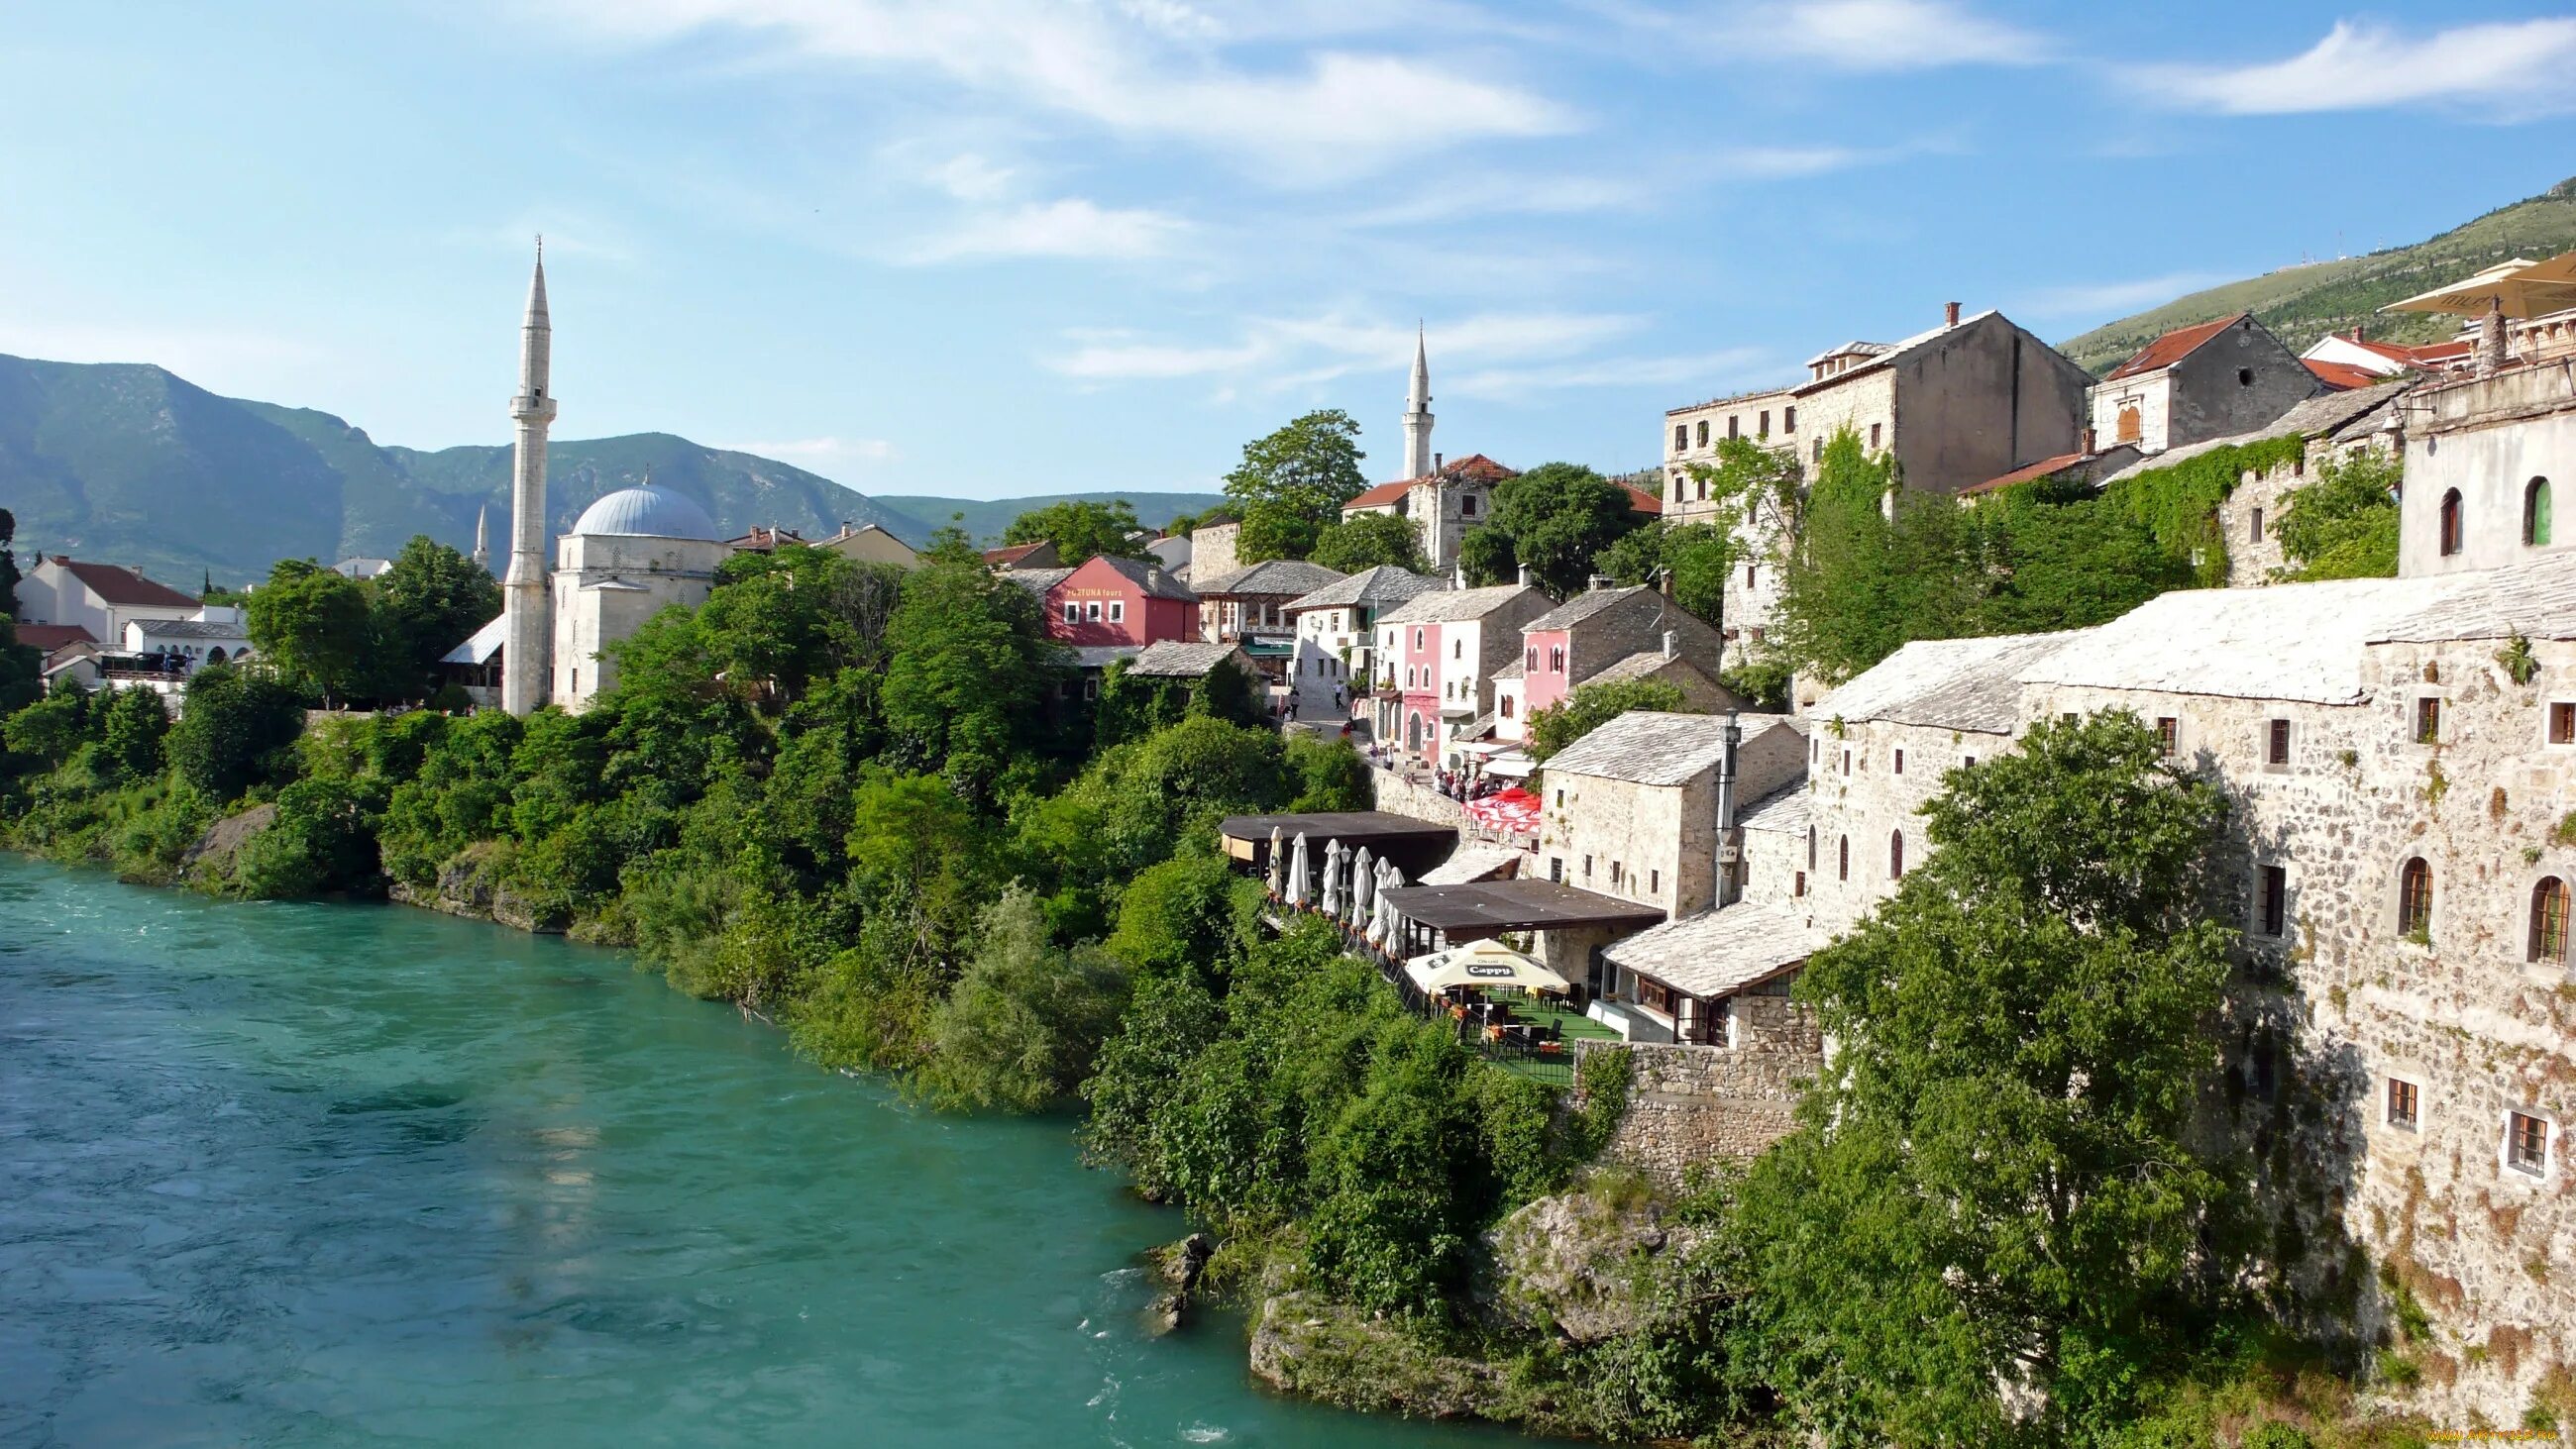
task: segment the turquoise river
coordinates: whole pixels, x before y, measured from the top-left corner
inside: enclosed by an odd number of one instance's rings
[[[1341,1413],[1264,1394],[1245,1374],[1240,1325],[1216,1320],[1161,1341],[1144,1335],[1138,1250],[1186,1230],[1179,1215],[1136,1202],[1113,1176],[1079,1166],[1070,1121],[957,1119],[918,1112],[877,1086],[800,1064],[771,1029],[671,991],[625,956],[392,906],[220,903],[0,858],[0,1445],[866,1445],[1499,1445],[1511,1436]]]

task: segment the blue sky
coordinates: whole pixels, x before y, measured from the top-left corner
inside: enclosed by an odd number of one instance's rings
[[[1389,476],[1415,319],[1429,327],[1439,450],[1631,468],[1654,460],[1663,408],[1781,378],[1828,343],[1920,331],[1948,300],[2002,308],[2052,340],[2215,280],[2416,239],[2576,174],[2576,16],[2564,5],[2461,3],[2371,11],[2301,4],[2014,5],[1987,0],[1592,0],[1483,6],[1440,0],[442,0],[290,4],[10,4],[0,40],[0,351],[77,360],[158,361],[211,389],[338,412],[390,444],[502,442],[530,233],[547,233],[563,437],[657,429],[774,454],[868,492],[994,497],[1051,490],[1207,488],[1251,437],[1312,406],[1345,407],[1364,423],[1372,477]]]

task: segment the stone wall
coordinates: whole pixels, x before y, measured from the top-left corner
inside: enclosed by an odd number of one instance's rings
[[[1371,772],[1375,809],[1444,825],[1464,825],[1464,815],[1460,804],[1424,784],[1418,784],[1392,772],[1373,766]]]
[[[1604,1049],[1628,1051],[1632,1066],[1628,1106],[1602,1155],[1603,1160],[1636,1168],[1666,1187],[1681,1187],[1692,1169],[1716,1161],[1749,1159],[1792,1131],[1803,1085],[1821,1070],[1820,1044],[1810,1014],[1784,997],[1738,998],[1738,1007],[1753,1013],[1740,1048],[1630,1044],[1586,1039],[1575,1044],[1578,1081],[1584,1061]]]

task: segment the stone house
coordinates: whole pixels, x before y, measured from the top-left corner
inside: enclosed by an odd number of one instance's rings
[[[2469,376],[2425,384],[2409,397],[2410,424],[2405,439],[2400,535],[2401,575],[2421,576],[2495,567],[2561,550],[2554,525],[2555,484],[2576,479],[2576,371],[2566,366],[2519,367],[2484,378]]]
[[[1240,523],[1230,521],[1196,528],[1188,535],[1189,551],[1188,558],[1189,580],[1195,588],[1201,580],[1224,577],[1242,568],[1237,551]]]
[[[139,567],[79,561],[58,554],[45,556],[20,578],[17,593],[17,617],[20,624],[73,626],[86,630],[90,639],[112,647],[123,643],[127,625],[138,620],[181,620],[196,616],[200,601],[146,577]]]
[[[983,550],[982,557],[988,566],[998,571],[1048,569],[1061,566],[1059,550],[1052,540],[1042,540],[1032,543],[1004,546]]]
[[[1494,488],[1518,472],[1478,453],[1451,462],[1434,455],[1431,470],[1424,476],[1398,480],[1370,487],[1341,505],[1344,519],[1381,512],[1404,518],[1412,524],[1424,556],[1435,571],[1446,572],[1454,566],[1465,534],[1491,518]]]
[[[1193,589],[1199,601],[1200,638],[1203,642],[1240,645],[1272,685],[1283,687],[1289,683],[1289,662],[1295,652],[1295,625],[1287,607],[1299,598],[1343,579],[1342,573],[1302,560],[1274,559],[1219,574],[1206,569],[1203,561],[1193,565]]]
[[[1329,716],[1337,687],[1350,712],[1362,713],[1374,678],[1378,617],[1413,598],[1447,588],[1445,581],[1381,564],[1292,600],[1285,608],[1295,627],[1295,651],[1290,668],[1295,715],[1302,718]]]
[[[1529,622],[1522,634],[1520,708],[1523,715],[1558,705],[1574,689],[1640,654],[1685,661],[1712,681],[1723,667],[1724,642],[1716,630],[1649,586],[1612,587],[1596,577],[1593,587]]]
[[[1711,522],[1717,506],[1704,481],[1692,477],[1693,465],[1714,466],[1722,443],[1739,437],[1793,450],[1797,442],[1797,408],[1792,388],[1774,388],[1727,396],[1667,411],[1664,456],[1665,517],[1676,523]]]
[[[2077,451],[2091,377],[2042,340],[1993,310],[1962,318],[1957,303],[1947,304],[1943,325],[1893,343],[1850,342],[1809,360],[1809,380],[1793,388],[1800,457],[1811,472],[1834,433],[1848,426],[1870,451],[1892,455],[1908,488],[1947,495],[2035,461]]]
[[[1728,717],[1638,710],[1612,718],[1544,762],[1542,806],[1533,873],[1580,889],[1657,907],[1675,919],[1714,908],[1722,899],[1719,779]],[[1803,722],[1779,715],[1740,715],[1735,798],[1744,801],[1771,795],[1806,771]]]
[[[1712,715],[1750,709],[1751,703],[1731,690],[1700,663],[1660,648],[1634,653],[1593,675],[1586,684],[1605,684],[1633,680],[1661,680],[1681,690],[1683,709],[1692,713]],[[1525,692],[1527,675],[1526,642],[1524,658],[1512,660],[1494,673],[1494,737],[1509,743],[1528,739],[1528,711]]]
[[[2095,436],[2115,444],[2132,444],[2150,456],[2175,446],[2242,433],[2265,425],[2324,387],[2318,376],[2246,311],[2229,317],[2163,334],[2135,353],[2090,390],[2090,424]]]
[[[1523,627],[1550,608],[1548,596],[1528,585],[1505,585],[1423,593],[1378,618],[1378,675],[1372,691],[1379,740],[1395,743],[1417,758],[1442,758],[1447,745],[1493,707],[1493,673],[1520,655]]]
[[[2344,333],[2326,333],[2300,355],[2303,361],[2331,368],[2349,367],[2385,378],[2401,377],[2413,372],[2438,372],[2474,365],[2474,342],[2463,339],[2428,345],[2399,344],[2365,338],[2360,325]]]

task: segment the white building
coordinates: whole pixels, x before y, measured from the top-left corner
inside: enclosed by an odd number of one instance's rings
[[[139,568],[74,560],[64,555],[45,556],[20,579],[17,594],[20,624],[67,625],[85,629],[92,639],[113,647],[122,645],[128,624],[138,620],[182,620],[196,616],[200,601],[146,577]]]
[[[2410,393],[2401,500],[2400,573],[2419,576],[2495,567],[2561,550],[2554,523],[2555,485],[2576,478],[2576,378],[2565,365],[2519,367],[2486,378],[2466,377],[2427,384]]]
[[[616,663],[603,647],[631,636],[653,615],[669,605],[697,606],[713,591],[716,567],[730,551],[707,512],[683,495],[648,484],[607,494],[592,504],[560,540],[552,590],[551,702],[576,713],[616,684]]]

